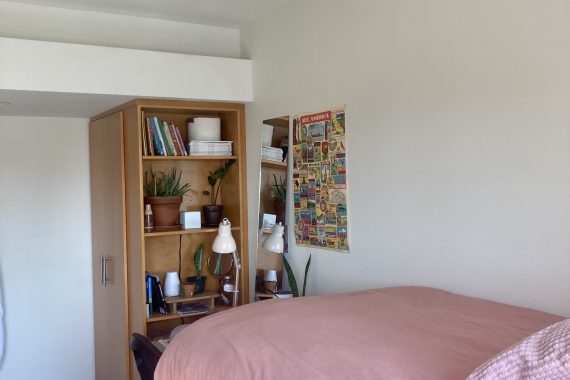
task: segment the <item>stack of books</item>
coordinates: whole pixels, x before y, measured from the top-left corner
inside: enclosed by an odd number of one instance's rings
[[[280,148],[262,146],[262,160],[266,160],[273,161],[282,162],[283,160],[283,150]]]
[[[207,314],[214,312],[213,308],[203,303],[192,303],[188,304],[178,305],[177,313],[182,317],[185,317],[194,315]]]
[[[147,317],[152,316],[155,312],[159,312],[162,314],[167,314],[168,312],[162,288],[160,281],[159,276],[150,274],[149,272],[146,272],[146,311]]]
[[[213,156],[232,156],[232,141],[202,141],[192,140],[188,145],[190,155]]]
[[[143,155],[148,156],[187,156],[188,154],[183,140],[178,127],[171,123],[159,120],[157,117],[146,117],[142,130],[143,146]]]

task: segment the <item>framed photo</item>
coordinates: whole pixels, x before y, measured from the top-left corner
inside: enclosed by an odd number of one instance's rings
[[[267,214],[263,213],[262,221],[261,225],[263,230],[267,230],[271,231],[273,227],[276,223],[276,215],[274,214]]]

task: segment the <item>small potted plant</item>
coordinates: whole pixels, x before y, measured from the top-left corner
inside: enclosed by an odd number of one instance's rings
[[[155,230],[161,231],[175,229],[179,227],[179,212],[183,197],[191,191],[190,183],[180,184],[182,172],[174,168],[166,172],[162,171],[156,174],[150,166],[149,171],[145,171],[145,183],[144,187],[146,195],[144,199],[145,204],[150,204],[153,212],[154,226]]]
[[[223,206],[217,204],[218,197],[220,192],[222,180],[228,172],[231,167],[236,161],[232,159],[227,161],[224,165],[213,172],[212,171],[208,177],[208,183],[210,186],[210,190],[204,190],[202,194],[209,197],[210,204],[203,207],[205,222],[205,226],[214,227],[218,226],[222,217]]]
[[[187,278],[188,284],[196,284],[194,294],[204,293],[205,287],[206,277],[201,275],[202,270],[203,266],[203,259],[204,245],[202,242],[197,248],[194,254],[194,263],[196,270],[196,276],[191,276]]]
[[[280,177],[280,181],[278,182],[275,174],[273,173],[274,183],[271,187],[271,198],[273,199],[273,203],[275,212],[277,218],[277,222],[285,223],[286,197],[286,184],[285,180]]]

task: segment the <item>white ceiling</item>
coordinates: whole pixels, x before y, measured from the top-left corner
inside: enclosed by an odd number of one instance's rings
[[[214,25],[230,27],[237,27],[251,23],[277,9],[285,4],[295,0],[21,0],[17,2],[64,8],[76,9],[157,18],[210,25]]]

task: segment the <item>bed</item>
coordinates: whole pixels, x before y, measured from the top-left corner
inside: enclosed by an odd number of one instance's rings
[[[396,287],[370,290],[351,293],[258,302],[204,318],[187,327],[168,345],[159,362],[155,374],[156,380],[231,379],[416,379],[429,380],[464,379],[484,362],[522,339],[564,319],[556,315],[460,295],[426,287]]]

